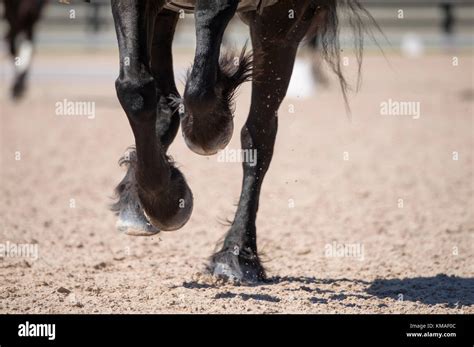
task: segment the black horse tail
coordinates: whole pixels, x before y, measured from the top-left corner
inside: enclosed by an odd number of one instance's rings
[[[361,83],[361,72],[363,56],[364,37],[367,33],[373,40],[374,38],[371,27],[375,27],[379,32],[383,33],[376,21],[368,11],[362,6],[358,0],[325,0],[322,4],[321,1],[313,1],[316,8],[316,15],[306,37],[310,39],[316,39],[324,59],[328,64],[331,69],[338,77],[347,110],[350,112],[347,93],[351,88],[344,75],[341,67],[340,20],[341,15],[347,15],[349,26],[352,31],[354,39],[355,52],[358,65],[357,91]]]

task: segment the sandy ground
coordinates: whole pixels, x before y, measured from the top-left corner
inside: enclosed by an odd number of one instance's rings
[[[183,229],[149,238],[132,238],[114,230],[115,218],[108,209],[114,187],[124,174],[115,161],[133,141],[129,126],[115,96],[114,83],[118,62],[115,54],[73,54],[65,56],[43,53],[37,57],[27,99],[17,105],[8,100],[5,73],[1,86],[1,131],[0,246],[11,248],[0,260],[0,313],[364,313],[474,313],[473,120],[474,95],[472,54],[459,54],[459,66],[452,66],[452,55],[431,54],[413,60],[388,53],[391,68],[379,54],[370,53],[366,56],[363,88],[352,100],[352,122],[346,116],[340,92],[334,80],[328,90],[319,90],[310,98],[288,98],[281,106],[279,132],[274,159],[264,185],[258,221],[258,242],[266,263],[271,283],[251,286],[216,282],[203,273],[204,263],[227,228],[221,222],[233,216],[241,182],[240,163],[219,162],[216,157],[199,157],[188,150],[179,134],[170,151],[189,181],[195,197],[194,215]],[[55,104],[62,100],[95,102],[96,117],[55,115]],[[380,104],[387,100],[420,102],[421,117],[380,115]],[[246,85],[237,100],[236,129],[240,128],[248,111],[250,86]],[[38,250],[38,258],[14,255],[11,246],[26,243]],[[178,76],[191,61],[189,54],[179,54],[176,60]],[[353,245],[357,253],[327,253]],[[238,129],[229,147],[239,148]],[[453,160],[453,152],[458,152],[458,160]],[[2,67],[9,63],[3,57]]]

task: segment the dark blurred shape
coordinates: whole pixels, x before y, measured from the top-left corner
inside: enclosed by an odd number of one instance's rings
[[[455,23],[455,19],[453,11],[453,7],[451,3],[447,2],[445,2],[440,4],[440,6],[443,12],[444,17],[443,18],[442,26],[443,28],[443,32],[447,35],[451,35],[453,34],[453,30]]]
[[[26,80],[29,70],[33,52],[34,36],[34,32],[35,26],[40,17],[47,0],[4,0],[4,6],[5,18],[8,24],[6,39],[12,59],[15,65],[15,75],[13,84],[11,90],[11,94],[14,99],[18,99],[23,96],[26,88]]]
[[[89,29],[90,27],[94,33],[98,33],[102,28],[103,26],[101,22],[100,12],[102,5],[98,3],[93,3],[89,5],[90,9],[89,14],[87,20]]]

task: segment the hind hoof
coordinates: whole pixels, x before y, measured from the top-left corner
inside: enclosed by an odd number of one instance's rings
[[[233,281],[252,283],[262,282],[266,281],[266,276],[265,271],[257,256],[251,256],[239,254],[238,250],[223,250],[214,255],[211,262],[210,270],[214,277],[224,278]]]
[[[209,129],[200,130],[188,124],[192,122],[191,117],[187,116],[186,118],[182,119],[183,135],[186,144],[189,149],[195,153],[200,155],[207,156],[214,155],[219,151],[225,149],[231,140],[234,128],[232,116],[230,114],[228,118],[223,120],[219,123],[217,123]]]

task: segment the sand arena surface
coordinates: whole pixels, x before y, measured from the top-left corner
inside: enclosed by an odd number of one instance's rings
[[[114,229],[115,218],[108,209],[113,189],[125,172],[117,166],[117,159],[133,141],[129,125],[115,95],[114,79],[118,72],[118,57],[114,54],[72,54],[66,57],[47,53],[37,55],[27,99],[16,105],[8,99],[6,76],[1,86],[1,133],[0,242],[4,246],[24,243],[36,246],[38,259],[3,255],[0,264],[0,313],[261,313],[474,313],[473,232],[473,117],[474,95],[472,54],[459,54],[459,66],[452,66],[452,55],[431,54],[414,60],[388,53],[391,69],[379,54],[368,54],[365,61],[363,88],[352,100],[352,123],[346,117],[340,92],[334,80],[328,90],[318,90],[313,98],[285,98],[279,116],[279,132],[273,161],[264,184],[257,223],[259,244],[272,283],[250,286],[216,282],[203,273],[204,264],[227,229],[221,222],[233,216],[241,185],[240,163],[219,162],[215,157],[199,157],[187,149],[180,134],[169,151],[186,176],[195,196],[194,212],[188,224],[180,230],[147,238],[134,238],[120,234]],[[380,115],[380,103],[391,100],[420,102],[420,117]],[[95,117],[56,115],[55,104],[64,100],[94,102]],[[250,84],[245,85],[237,98],[236,129],[229,149],[239,149],[239,131],[249,109]],[[178,78],[193,59],[190,54],[180,53],[176,58]],[[453,152],[458,152],[458,160],[453,160]],[[2,66],[10,64],[3,57]]]

